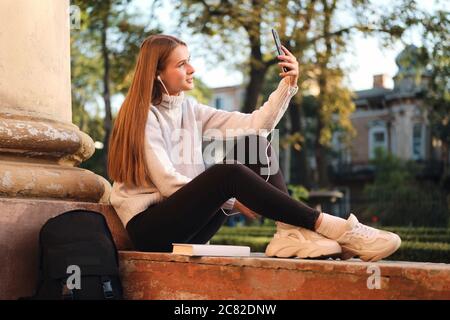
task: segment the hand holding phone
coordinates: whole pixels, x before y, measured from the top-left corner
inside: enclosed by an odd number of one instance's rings
[[[284,55],[284,53],[282,49],[281,44],[277,31],[274,29],[272,29],[272,32],[273,36],[276,46],[278,53],[278,55]],[[288,72],[289,70],[289,69],[283,66],[282,68],[284,72]]]

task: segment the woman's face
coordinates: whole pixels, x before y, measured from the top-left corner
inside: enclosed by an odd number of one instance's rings
[[[179,45],[172,51],[168,59],[168,63],[165,69],[159,74],[170,95],[178,95],[182,91],[192,90],[194,87],[193,74],[195,70],[189,62],[190,58],[190,55],[187,47],[183,45]],[[163,88],[163,92],[166,93],[166,92]]]

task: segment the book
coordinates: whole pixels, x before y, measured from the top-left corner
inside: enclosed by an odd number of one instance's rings
[[[250,246],[221,245],[199,244],[176,243],[172,243],[173,247],[173,254],[176,254],[192,256],[250,256]]]

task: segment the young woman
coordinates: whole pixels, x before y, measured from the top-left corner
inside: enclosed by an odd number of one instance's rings
[[[287,67],[290,71],[280,73],[281,80],[277,88],[260,108],[250,114],[220,110],[202,104],[185,96],[184,92],[194,88],[193,75],[195,70],[191,64],[188,46],[182,41],[170,35],[155,35],[147,38],[141,45],[133,80],[128,93],[116,118],[109,145],[108,170],[110,178],[114,181],[110,201],[127,230],[136,250],[171,252],[173,243],[207,243],[223,224],[228,214],[239,212],[249,217],[260,215],[276,221],[277,231],[266,250],[266,256],[287,257],[318,257],[339,256],[344,259],[357,256],[366,261],[379,260],[393,253],[400,245],[400,238],[392,233],[375,229],[361,224],[352,213],[347,220],[313,209],[290,197],[280,170],[264,174],[262,169],[269,165],[278,168],[274,152],[266,138],[268,134],[258,134],[259,130],[272,131],[286,110],[292,97],[298,90],[298,63],[293,55],[283,46],[284,54],[278,57],[280,67]],[[220,161],[206,168],[202,153],[202,139],[220,136],[226,140],[231,136],[236,140],[233,149]],[[267,151],[270,161],[249,161],[253,154],[261,154],[261,149],[263,154]]]

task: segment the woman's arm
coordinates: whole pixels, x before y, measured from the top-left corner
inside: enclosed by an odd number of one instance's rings
[[[244,134],[255,133],[262,129],[271,130],[275,127],[285,112],[291,99],[298,92],[298,86],[294,86],[290,85],[289,77],[285,77],[280,82],[276,90],[272,92],[267,101],[258,109],[249,114],[236,111],[231,112],[223,110],[219,110],[209,106],[198,103],[195,105],[196,119],[202,123],[202,133],[204,137],[212,137],[221,138],[235,136]]]
[[[268,101],[260,108],[249,114],[238,112],[229,112],[215,109],[201,104],[197,104],[195,109],[197,113],[197,120],[201,121],[203,125],[202,130],[203,137],[210,137],[225,138],[244,134],[255,133],[267,136],[275,127],[287,109],[290,99],[295,95],[298,90],[299,65],[294,55],[282,45],[283,54],[278,56],[280,68],[287,67],[287,72],[281,72],[279,75],[284,78],[280,82],[277,88],[269,97]],[[257,132],[262,129],[268,130],[262,133]]]

